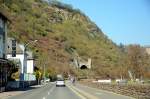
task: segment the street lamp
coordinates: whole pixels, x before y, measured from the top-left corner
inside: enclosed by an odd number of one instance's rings
[[[38,42],[37,41],[39,40],[33,40],[35,41],[30,41],[30,42],[24,45],[24,51],[30,43],[31,44]]]
[[[25,79],[24,74],[27,73],[27,67],[26,69],[27,63],[26,59],[27,61],[26,57],[27,58],[26,54],[26,50],[29,45],[37,42],[39,40],[33,40],[35,41],[30,41],[30,42],[24,45],[23,53],[24,57],[23,62],[23,69],[22,67],[23,71],[23,89],[24,87],[24,83]]]

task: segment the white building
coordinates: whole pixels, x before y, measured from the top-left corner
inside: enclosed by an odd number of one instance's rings
[[[34,62],[33,59],[28,59],[27,62],[27,73],[28,73],[32,74],[34,69],[34,65],[33,67]]]
[[[16,57],[12,56],[12,40],[14,39],[10,38],[9,37],[7,44],[8,42],[8,46],[7,59],[10,60],[14,60],[19,65],[19,69],[21,74],[26,74],[24,75],[29,74],[31,74],[32,75],[34,71],[34,59],[32,57],[32,52],[26,52],[26,56],[23,51],[24,51],[24,45],[18,44],[16,41],[16,56],[14,56]],[[25,78],[27,78],[26,76]],[[29,77],[28,79],[30,79]]]
[[[20,73],[23,73],[23,68],[22,70],[23,67],[23,63],[24,55],[20,53],[16,54],[16,57],[12,57],[11,53],[8,53],[7,55],[7,59],[10,60],[18,61],[16,62],[20,64],[17,65],[19,65]]]
[[[8,80],[7,78],[8,78],[9,71],[7,70],[10,70],[10,66],[6,65],[8,64],[8,60],[6,60],[6,49],[7,41],[6,43],[7,35],[7,26],[9,22],[8,23],[8,18],[2,13],[0,11],[0,92],[4,91],[5,89],[6,84]]]
[[[27,59],[27,67],[26,72],[30,74],[33,74],[34,70],[34,59],[32,58],[33,56],[32,57],[32,52],[27,52],[27,56],[28,54]]]
[[[24,55],[23,50],[21,48],[22,45],[21,45],[16,42],[16,55],[14,58],[12,55],[12,40],[15,40],[12,38],[8,38],[7,42],[8,46],[7,57],[8,60],[12,60],[17,61],[18,65],[19,65],[20,73],[23,73],[23,67]]]

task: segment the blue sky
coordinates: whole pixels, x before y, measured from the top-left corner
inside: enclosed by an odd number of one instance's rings
[[[70,4],[75,8],[77,8],[79,9],[87,15],[93,21],[99,26],[106,35],[116,43],[119,44],[121,43],[126,44],[135,44],[146,45],[150,45],[150,0],[60,0],[65,3]]]

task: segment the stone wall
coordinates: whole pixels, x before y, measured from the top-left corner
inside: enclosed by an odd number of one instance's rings
[[[91,87],[98,88],[104,90],[110,91],[116,93],[124,95],[133,97],[137,99],[150,99],[150,85],[135,85],[135,84],[133,85],[129,84],[131,85],[123,84],[125,85],[121,84],[123,85],[117,84],[106,84],[94,83],[85,81],[81,81],[78,83],[83,84]]]

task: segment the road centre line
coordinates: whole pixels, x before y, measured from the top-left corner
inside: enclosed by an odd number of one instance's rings
[[[55,88],[55,86],[51,87],[53,88],[49,88],[51,89],[48,91],[46,96],[41,99],[46,99],[50,94],[51,93],[52,93]]]
[[[55,88],[55,86],[54,86],[49,90],[49,94],[52,93]]]

